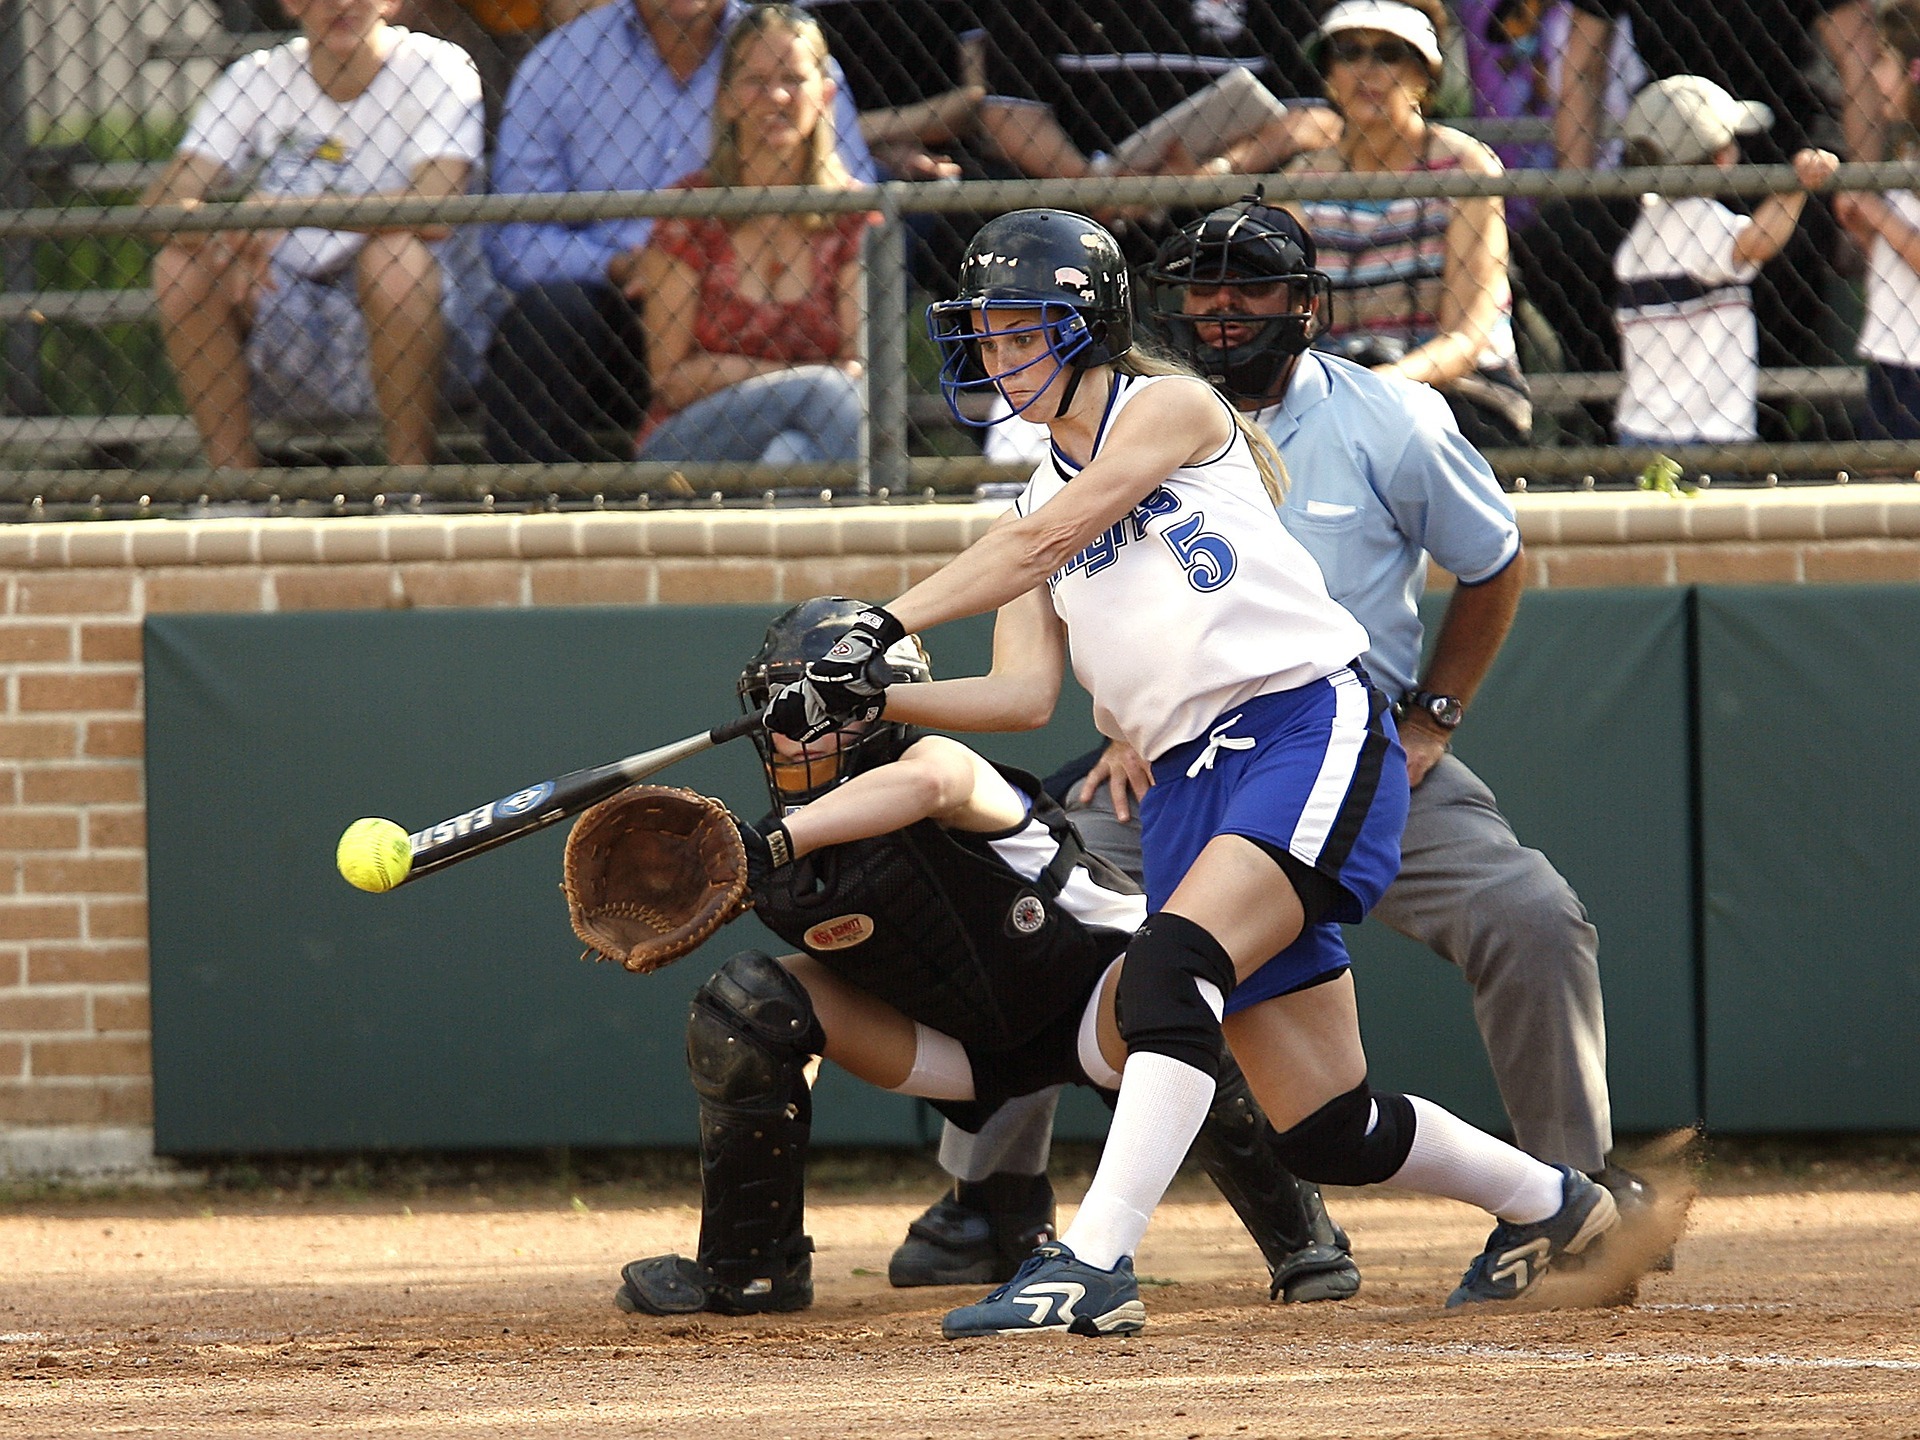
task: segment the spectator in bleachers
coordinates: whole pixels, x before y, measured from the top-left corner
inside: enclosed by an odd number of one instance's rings
[[[1770,195],[1748,215],[1737,214],[1712,197],[1649,195],[1614,261],[1624,376],[1616,426],[1622,444],[1739,443],[1757,439],[1758,348],[1750,287],[1761,266],[1783,248],[1798,223],[1807,196],[1803,192]],[[1763,134],[1774,118],[1764,103],[1737,100],[1711,81],[1699,76],[1674,76],[1645,87],[1635,99],[1622,125],[1628,166],[1699,165],[1735,166],[1740,160],[1739,136]],[[1818,187],[1830,179],[1839,160],[1830,152],[1808,147],[1796,152],[1791,161],[1803,186]]]
[[[655,368],[654,406],[637,457],[649,461],[826,462],[857,460],[863,419],[860,248],[871,212],[814,215],[768,214],[730,220],[702,217],[659,221],[640,260],[649,353]],[[791,4],[759,5],[731,31],[724,45],[709,163],[682,183],[688,187],[855,186],[836,148],[828,46],[819,24]]]
[[[750,8],[740,0],[611,0],[548,35],[521,64],[509,93],[493,169],[493,190],[504,194],[661,190],[700,167],[706,157],[723,37]],[[483,396],[489,457],[501,462],[629,459],[633,434],[652,399],[643,332],[640,263],[653,222],[643,218],[583,223],[513,223],[494,227],[487,236],[487,256],[512,298],[491,347]],[[836,126],[843,163],[856,181],[871,182],[874,170],[849,97],[836,96]]]
[[[1628,20],[1651,79],[1690,74],[1709,78],[1731,94],[1766,104],[1776,117],[1771,131],[1755,138],[1745,157],[1754,164],[1782,164],[1804,147],[1830,149],[1856,161],[1879,158],[1880,106],[1867,72],[1877,48],[1869,0],[1574,0],[1555,120],[1556,146],[1563,167],[1591,168],[1607,140],[1603,120],[1608,54],[1620,19]],[[1637,205],[1628,201],[1562,200],[1543,205],[1543,220],[1518,252],[1522,284],[1559,334],[1571,369],[1605,369],[1617,364],[1610,258],[1637,217]],[[1754,282],[1754,302],[1763,366],[1840,364],[1844,339],[1834,318],[1838,232],[1826,204],[1810,206],[1784,251]]]
[[[1320,266],[1333,280],[1332,310],[1319,346],[1380,371],[1431,385],[1442,392],[1467,438],[1479,447],[1521,445],[1531,433],[1531,403],[1515,354],[1508,269],[1508,237],[1499,197],[1450,199],[1429,197],[1366,201],[1303,201],[1292,207],[1319,241]],[[1343,0],[1327,12],[1314,42],[1327,93],[1346,122],[1338,144],[1300,157],[1291,173],[1501,173],[1500,161],[1486,146],[1457,130],[1428,122],[1423,109],[1441,74],[1446,17],[1437,0]]]
[[[993,145],[1020,174],[1080,178],[1090,175],[1267,173],[1300,152],[1334,143],[1340,122],[1320,99],[1317,78],[1300,45],[1315,23],[1310,0],[1227,3],[1217,0],[972,0],[980,25],[987,99],[983,105]],[[1130,254],[1144,262],[1156,244],[1154,233],[1127,225],[1112,227]]]
[[[1557,163],[1552,133],[1572,9],[1570,0],[1456,0],[1454,12],[1465,48],[1473,116],[1536,122],[1544,131],[1539,137],[1491,144],[1506,169],[1552,169]],[[1631,22],[1623,19],[1612,31],[1603,113],[1617,123],[1647,76],[1633,41]],[[1538,202],[1526,197],[1508,197],[1505,218],[1514,237],[1537,217]],[[1618,165],[1620,146],[1616,139],[1605,144],[1595,159],[1608,168]]]
[[[262,462],[251,430],[254,412],[314,417],[380,415],[391,463],[430,464],[441,395],[457,400],[476,377],[493,288],[472,232],[432,226],[364,232],[297,228],[284,232],[181,233],[170,238],[155,258],[154,279],[168,354],[212,466],[254,468]],[[146,196],[147,204],[196,203],[226,184],[254,198],[368,195],[443,197],[464,193],[482,158],[480,83],[470,58],[455,45],[388,24],[394,0],[283,0],[302,36],[230,65],[197,108],[174,159]]]
[[[1864,318],[1858,348],[1867,365],[1867,439],[1920,440],[1920,199],[1909,189],[1883,194],[1845,193],[1836,198],[1836,214],[1868,255]],[[1875,86],[1885,103],[1889,157],[1910,160],[1920,153],[1920,0],[1889,0],[1877,14],[1881,48],[1871,68]]]
[[[1154,140],[1128,138],[1206,87],[1276,72],[1259,45],[1268,41],[1296,55],[1291,39],[1274,27],[1274,10],[1180,0],[1122,4],[1093,0],[1051,6],[993,0],[801,0],[822,25],[851,85],[877,165],[892,178],[1065,178],[1222,173],[1234,169],[1270,169],[1300,150],[1330,142],[1338,121],[1322,104],[1285,109],[1276,98],[1260,104],[1259,85],[1240,87],[1181,124],[1162,123]],[[927,288],[945,294],[965,241],[990,216],[938,214],[910,218],[921,246],[914,273]]]

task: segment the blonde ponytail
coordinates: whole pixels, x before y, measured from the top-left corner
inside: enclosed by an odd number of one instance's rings
[[[1237,428],[1246,441],[1262,484],[1276,509],[1280,507],[1290,486],[1290,479],[1283,459],[1264,428],[1251,420],[1229,402],[1228,407]],[[1188,365],[1151,346],[1144,346],[1137,338],[1131,350],[1112,363],[1119,373],[1143,376],[1181,376],[1204,380]]]

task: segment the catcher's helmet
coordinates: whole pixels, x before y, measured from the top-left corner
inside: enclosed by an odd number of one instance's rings
[[[1171,236],[1161,247],[1148,274],[1153,316],[1164,326],[1175,349],[1231,398],[1269,404],[1282,396],[1295,358],[1309,347],[1331,299],[1330,277],[1317,269],[1314,241],[1292,214],[1266,205],[1258,193],[1212,212]],[[1196,315],[1189,303],[1193,286],[1217,290],[1223,294],[1221,308]],[[1265,291],[1277,285],[1285,286],[1279,310],[1271,314]]]
[[[906,743],[908,726],[877,720],[858,730],[835,731],[803,747],[787,742],[784,750],[764,730],[754,733],[776,813],[810,802],[852,776],[897,758]],[[842,597],[815,597],[790,608],[770,623],[761,647],[742,670],[736,685],[744,713],[760,713],[776,688],[799,680],[808,662],[822,658],[867,604]],[[926,682],[933,679],[927,654],[917,635],[908,637],[889,648],[884,656],[896,683]]]
[[[1083,215],[1055,209],[1028,209],[1000,216],[977,231],[960,264],[957,296],[928,306],[928,332],[944,356],[939,384],[952,412],[962,424],[983,425],[963,413],[958,402],[964,393],[994,384],[979,362],[975,341],[983,314],[995,310],[1038,310],[1037,324],[994,330],[1000,335],[1043,334],[1054,367],[1044,385],[1064,368],[1082,369],[1111,362],[1131,350],[1133,321],[1127,267],[1117,241],[1103,226]],[[1014,411],[1018,414],[1032,404],[1031,398]]]

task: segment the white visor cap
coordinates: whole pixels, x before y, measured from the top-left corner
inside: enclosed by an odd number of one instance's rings
[[[1432,22],[1421,10],[1400,0],[1342,0],[1323,17],[1318,34],[1319,43],[1338,32],[1358,30],[1375,31],[1401,38],[1413,46],[1426,61],[1431,72],[1437,77],[1443,64],[1438,38]]]

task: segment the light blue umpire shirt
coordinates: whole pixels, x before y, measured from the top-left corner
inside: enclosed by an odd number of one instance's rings
[[[1462,435],[1442,395],[1427,385],[1382,375],[1311,349],[1301,356],[1284,399],[1256,414],[1281,453],[1292,481],[1280,517],[1320,566],[1333,597],[1361,622],[1371,641],[1363,660],[1376,684],[1395,701],[1415,687],[1423,635],[1417,607],[1426,581],[1427,554],[1466,585],[1485,583],[1500,574],[1519,552],[1521,536],[1510,505],[1485,459]]]
[[[546,35],[519,66],[508,94],[490,173],[493,193],[550,193],[659,190],[673,185],[706,165],[723,40],[682,86],[661,57],[632,0],[611,0]],[[510,223],[487,227],[483,243],[497,279],[512,290],[565,281],[603,283],[612,257],[646,242],[653,222],[646,218],[578,223]],[[856,182],[871,184],[876,176],[848,87],[836,63],[830,62],[838,87],[834,118],[840,154]],[[732,0],[721,21],[723,37],[750,7]]]

